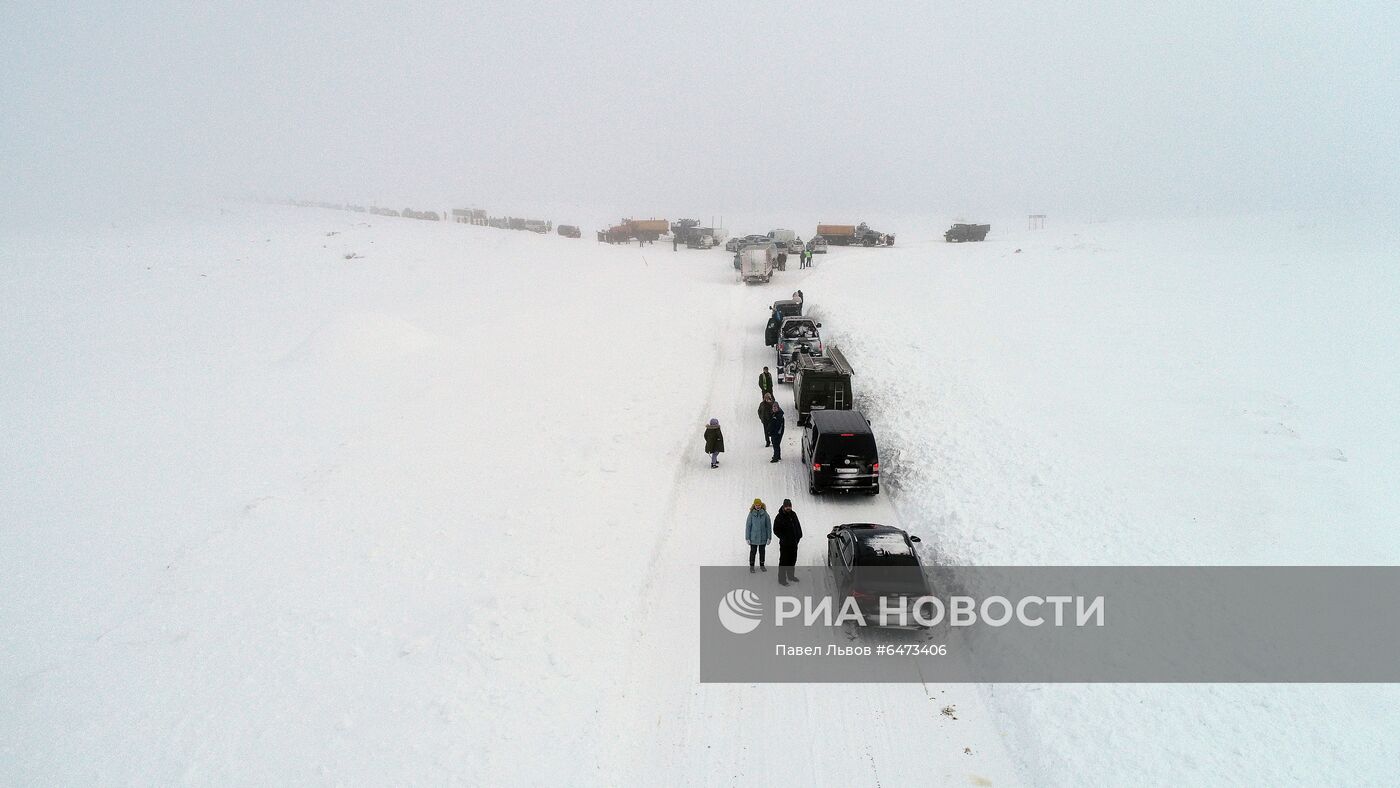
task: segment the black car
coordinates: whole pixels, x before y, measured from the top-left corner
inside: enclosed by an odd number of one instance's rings
[[[852,523],[835,526],[828,535],[827,565],[832,574],[838,597],[854,598],[867,623],[888,626],[912,626],[912,600],[931,594],[914,545],[920,541],[919,537],[910,535],[897,527],[868,523]],[[893,599],[905,600],[903,605],[911,614],[903,621],[879,621],[880,602],[883,597],[887,608],[900,608],[901,604]]]
[[[561,236],[572,238],[581,238],[581,230],[577,226],[567,225],[559,225],[557,228],[557,233]]]
[[[849,492],[858,491],[874,495],[880,492],[880,466],[877,445],[869,422],[859,410],[812,410],[804,428],[801,443],[802,458],[809,483],[809,493],[818,494],[828,491]]]

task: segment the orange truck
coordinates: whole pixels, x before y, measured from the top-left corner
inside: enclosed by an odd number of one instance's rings
[[[872,230],[863,222],[855,225],[817,224],[817,235],[823,238],[831,245],[890,246],[894,245],[894,235],[882,233]]]
[[[848,239],[854,235],[855,231],[855,225],[817,224],[816,233],[826,239],[830,243],[841,243],[838,238]]]
[[[605,231],[599,231],[597,240],[610,243],[624,243],[634,239],[646,242],[653,242],[670,231],[669,220],[652,218],[643,220],[624,219],[618,224]]]

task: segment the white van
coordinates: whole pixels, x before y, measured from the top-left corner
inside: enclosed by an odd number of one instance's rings
[[[776,252],[773,245],[767,243],[745,247],[735,254],[739,276],[745,283],[765,282],[770,282],[776,257]]]

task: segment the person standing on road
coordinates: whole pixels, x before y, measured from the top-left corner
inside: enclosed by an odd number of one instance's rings
[[[780,540],[779,571],[779,583],[786,586],[789,582],[799,582],[794,570],[797,560],[798,544],[802,537],[800,522],[792,507],[790,499],[785,499],[773,521],[773,534]]]
[[[718,420],[715,418],[711,418],[704,432],[705,446],[705,452],[710,454],[712,469],[718,467],[718,455],[724,451],[724,441]]]
[[[772,377],[767,366],[764,366],[758,380],[761,393],[771,395],[773,390]]]
[[[765,447],[769,447],[771,443],[769,431],[769,423],[771,415],[771,411],[774,400],[771,393],[765,393],[758,407],[757,413],[761,423],[765,438]]]
[[[781,454],[780,443],[785,430],[784,412],[775,399],[770,406],[770,415],[768,423],[768,436],[773,449],[773,455],[770,462],[775,464],[781,460]]]
[[[757,555],[760,570],[766,573],[766,546],[771,542],[772,534],[772,525],[770,517],[763,502],[756,497],[746,518],[746,540],[749,546],[749,561],[750,573],[754,572],[754,560]]]

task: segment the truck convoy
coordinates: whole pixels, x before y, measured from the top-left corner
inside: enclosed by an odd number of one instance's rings
[[[886,246],[894,246],[894,234],[880,233],[869,228],[867,224],[862,222],[856,225],[817,224],[816,234],[833,245]]]

